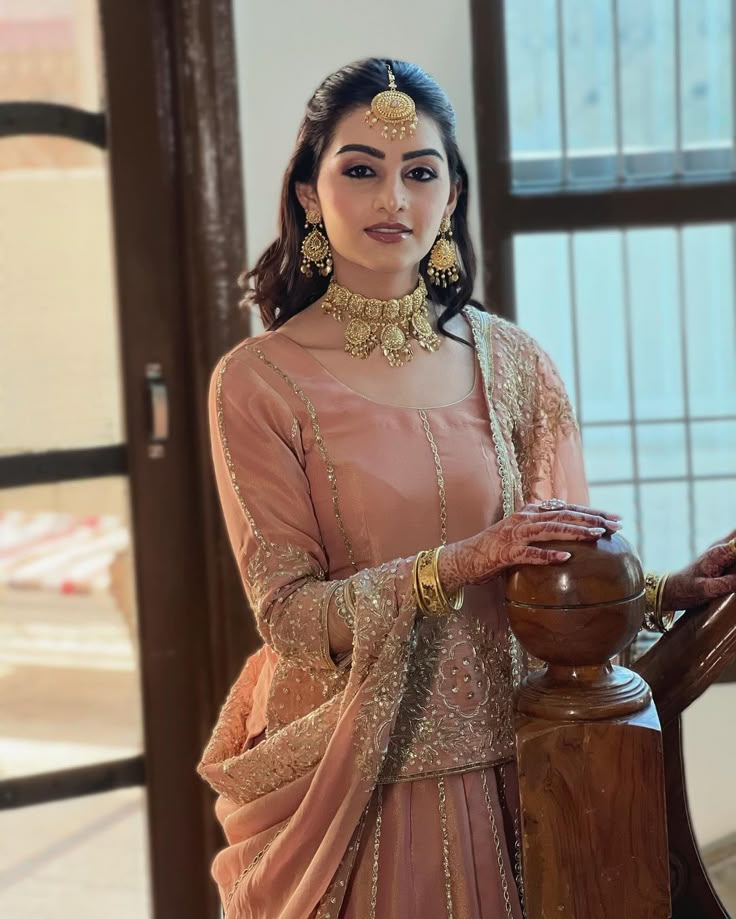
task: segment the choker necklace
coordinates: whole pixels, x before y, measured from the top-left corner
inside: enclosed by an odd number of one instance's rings
[[[421,276],[418,284],[413,292],[398,299],[382,300],[364,297],[331,280],[322,305],[323,312],[339,321],[347,320],[345,331],[345,352],[365,360],[379,344],[391,366],[398,367],[412,360],[414,354],[410,341],[413,337],[426,351],[436,352],[441,344],[441,338],[433,331],[429,318],[427,303],[427,289]]]

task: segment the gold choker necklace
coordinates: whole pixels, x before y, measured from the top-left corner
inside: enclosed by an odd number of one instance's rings
[[[421,276],[415,291],[399,299],[382,300],[364,297],[331,280],[322,307],[324,314],[333,316],[339,321],[348,320],[345,330],[345,352],[365,360],[379,344],[392,367],[398,367],[412,360],[414,353],[409,339],[414,339],[427,351],[436,352],[441,344],[441,338],[433,331],[429,318],[427,303],[427,289]]]

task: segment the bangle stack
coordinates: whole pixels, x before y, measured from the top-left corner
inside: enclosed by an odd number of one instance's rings
[[[648,573],[645,578],[645,609],[643,625],[648,631],[662,633],[669,631],[674,623],[676,611],[662,611],[662,600],[666,583],[669,575],[659,576],[653,573]]]
[[[417,605],[424,615],[434,617],[446,616],[457,611],[462,607],[464,599],[464,588],[460,588],[452,597],[448,597],[442,585],[439,575],[438,563],[440,554],[444,546],[440,546],[434,549],[420,551],[416,556],[413,569],[413,577],[414,591]]]

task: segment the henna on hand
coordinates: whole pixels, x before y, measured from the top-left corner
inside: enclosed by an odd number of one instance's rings
[[[597,539],[607,531],[617,531],[621,525],[619,516],[579,505],[567,505],[559,510],[540,510],[539,505],[531,504],[512,514],[473,537],[449,545],[440,554],[438,567],[441,581],[446,592],[453,593],[462,586],[485,583],[512,566],[527,564],[543,565],[563,562],[569,557],[569,553],[541,548],[530,543],[557,540],[581,541]]]
[[[677,572],[670,574],[664,586],[662,605],[665,610],[683,610],[701,605],[717,598],[736,592],[736,550],[728,543],[736,537],[736,529],[723,540],[713,544],[689,566]]]

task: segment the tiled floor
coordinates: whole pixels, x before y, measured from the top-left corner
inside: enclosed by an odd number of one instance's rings
[[[0,777],[10,777],[125,757],[141,751],[141,720],[138,674],[128,629],[109,596],[71,597],[30,591],[0,593]],[[150,919],[147,845],[144,788],[134,788],[0,813],[0,916],[4,919],[100,919]]]

